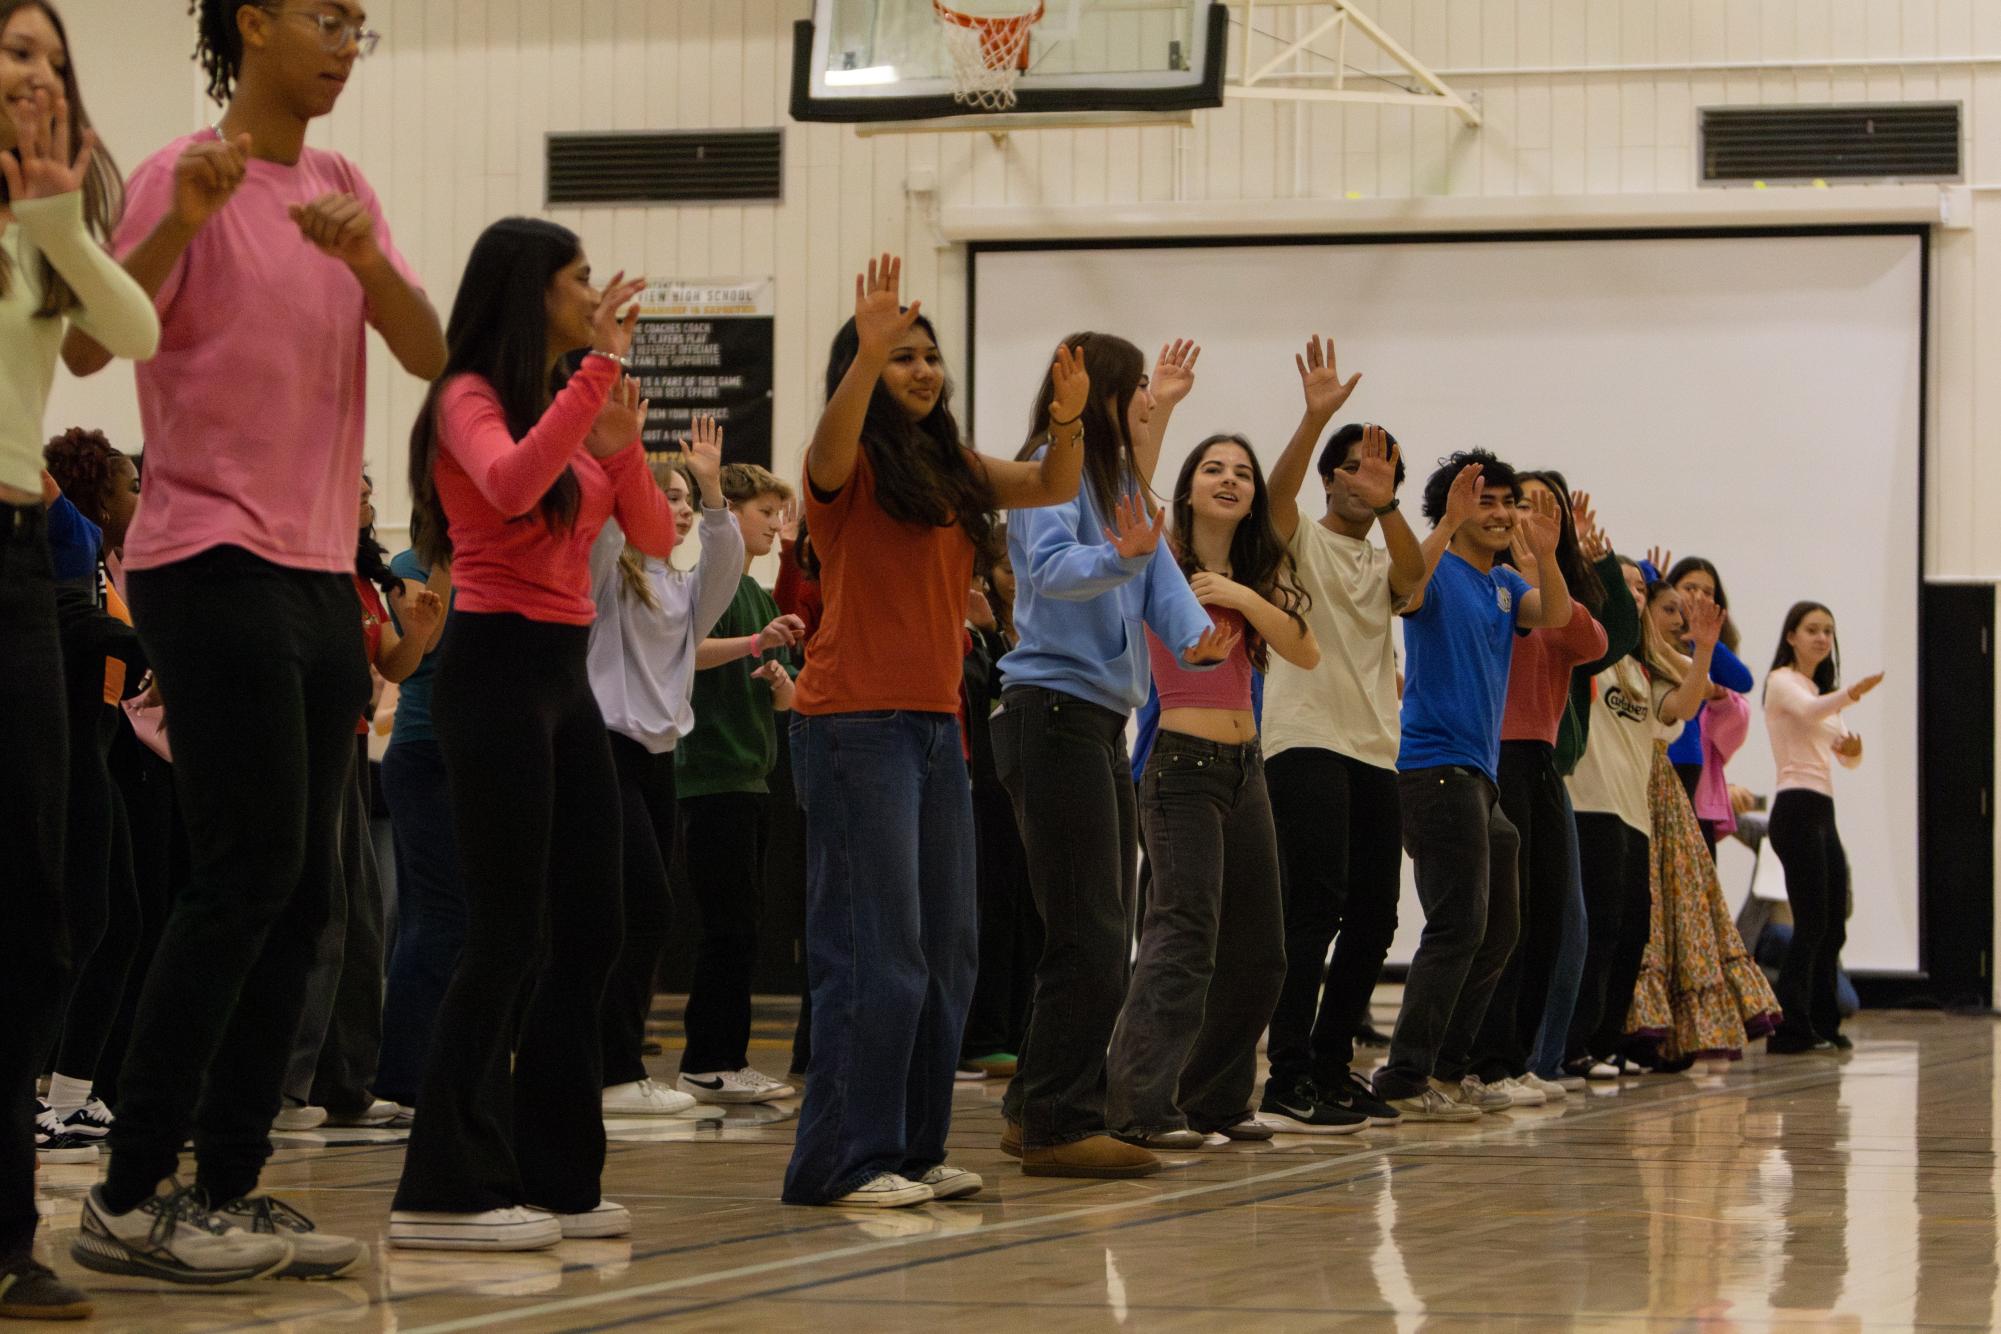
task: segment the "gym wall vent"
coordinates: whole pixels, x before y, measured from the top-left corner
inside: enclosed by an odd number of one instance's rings
[[[1762,106],[1700,109],[1703,184],[1829,180],[1953,180],[1962,177],[1961,105],[1956,102],[1930,103]]]
[[[782,196],[783,166],[782,130],[775,128],[756,130],[548,134],[546,141],[546,202],[549,206],[600,204],[635,205],[778,201]]]

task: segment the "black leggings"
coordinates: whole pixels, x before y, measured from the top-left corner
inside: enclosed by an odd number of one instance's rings
[[[738,1071],[746,1066],[752,1014],[752,984],[756,966],[763,885],[763,861],[770,797],[763,793],[728,792],[693,796],[682,800],[688,881],[701,911],[701,931],[684,1019],[687,1041],[678,1069],[691,1075]]]
[[[611,732],[609,740],[619,782],[623,836],[622,853],[624,940],[606,987],[601,1010],[602,1083],[606,1087],[635,1082],[648,1076],[642,1057],[646,1023],[651,1011],[660,957],[668,937],[673,910],[669,874],[676,843],[678,822],[674,752],[652,753],[633,739]]]
[[[463,1213],[534,1204],[564,1214],[596,1207],[605,1148],[601,1106],[600,1005],[622,938],[620,797],[607,732],[585,672],[589,628],[534,621],[516,614],[456,612],[447,630],[434,683],[433,721],[446,761],[468,911],[467,938],[437,1017],[428,1067],[394,1208]],[[513,1017],[525,999],[510,1071]]]
[[[1785,871],[1787,895],[1794,921],[1793,932],[1775,988],[1784,1016],[1779,1032],[1788,1036],[1832,1038],[1838,1034],[1840,1022],[1837,995],[1839,956],[1844,943],[1850,882],[1848,864],[1836,824],[1833,798],[1803,789],[1785,789],[1775,797],[1767,833]]]
[[[1613,814],[1603,812],[1578,812],[1575,818],[1580,850],[1580,870],[1587,911],[1588,943],[1576,1006],[1569,1030],[1567,1058],[1608,1057],[1620,1049],[1630,1006],[1651,931],[1650,839]]]

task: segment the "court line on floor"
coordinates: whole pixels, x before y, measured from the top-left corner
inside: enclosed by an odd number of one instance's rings
[[[1160,1194],[1084,1206],[1059,1213],[986,1224],[964,1233],[944,1233],[864,1242],[803,1256],[793,1256],[567,1298],[409,1328],[402,1334],[449,1334],[588,1309],[824,1263],[949,1241],[1050,1226],[1140,1208],[1151,1208],[1223,1192],[1250,1189],[1388,1155],[1404,1147],[1414,1151],[1507,1138],[1530,1129],[1553,1129],[1614,1116],[1623,1109],[1611,1098],[1606,1106],[1563,1117],[1517,1122],[1436,1141],[1400,1146],[1393,1141],[1361,1151],[1315,1159],[1298,1165],[1223,1182],[1210,1182]],[[1758,1086],[1740,1089],[1702,1089],[1624,1106],[1625,1112],[1649,1111],[1698,1102],[1719,1096],[1760,1096],[1839,1080],[1843,1067],[1760,1081]]]

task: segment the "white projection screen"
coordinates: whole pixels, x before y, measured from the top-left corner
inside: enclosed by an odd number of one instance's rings
[[[1292,243],[976,248],[972,262],[971,428],[982,449],[1010,455],[1022,440],[1032,396],[1058,337],[1076,329],[1118,332],[1151,353],[1173,335],[1201,341],[1198,387],[1173,419],[1156,482],[1164,492],[1195,441],[1225,429],[1248,435],[1268,467],[1296,424],[1301,404],[1293,356],[1311,332],[1336,336],[1342,370],[1364,375],[1342,418],[1383,422],[1401,439],[1412,476],[1402,495],[1415,527],[1422,479],[1440,455],[1481,445],[1520,467],[1556,467],[1596,498],[1602,522],[1620,551],[1642,554],[1652,544],[1713,559],[1723,573],[1746,660],[1762,680],[1787,606],[1806,597],[1833,607],[1849,680],[1881,667],[1886,684],[1847,716],[1867,745],[1862,769],[1836,772],[1837,813],[1853,870],[1854,905],[1844,960],[1856,971],[1903,972],[1919,969],[1917,645],[1925,244],[1914,230]],[[1774,769],[1759,709],[1752,733],[1730,770],[1733,781],[1769,794]],[[1733,912],[1745,897],[1752,869],[1748,851],[1729,843],[1720,870]],[[1393,962],[1408,961],[1423,922],[1407,873]],[[1317,477],[1301,505],[1318,516]]]

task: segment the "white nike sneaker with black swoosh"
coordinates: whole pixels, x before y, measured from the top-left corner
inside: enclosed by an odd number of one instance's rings
[[[742,1104],[770,1102],[793,1096],[796,1091],[792,1086],[748,1067],[738,1070],[679,1074],[676,1087],[701,1102],[712,1104]]]

